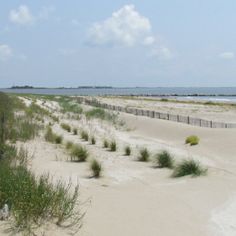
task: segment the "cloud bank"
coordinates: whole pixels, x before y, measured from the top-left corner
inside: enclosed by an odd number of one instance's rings
[[[97,45],[117,45],[117,44],[125,46],[133,46],[137,44],[151,44],[155,41],[151,34],[151,24],[148,18],[144,17],[138,12],[136,10],[134,5],[126,5],[120,9],[111,14],[113,15],[102,22],[94,23],[89,30],[89,38],[91,42]]]

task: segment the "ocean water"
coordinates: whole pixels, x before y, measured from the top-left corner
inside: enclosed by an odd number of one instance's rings
[[[177,97],[177,99],[192,100],[199,100],[225,102],[236,102],[236,87],[167,87],[145,88],[138,87],[136,88],[88,88],[66,89],[54,89],[50,88],[44,89],[0,89],[0,91],[11,93],[31,94],[64,95],[87,95],[91,96],[102,95],[139,95],[160,96],[164,96]]]

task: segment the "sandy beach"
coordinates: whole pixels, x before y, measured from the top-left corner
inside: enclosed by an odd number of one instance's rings
[[[58,103],[50,101],[43,101],[38,99],[36,103],[60,116],[60,123],[67,123],[74,127],[87,130],[89,134],[94,134],[97,141],[96,146],[82,140],[79,135],[74,135],[62,129],[59,123],[54,123],[52,128],[55,133],[62,135],[65,141],[69,141],[86,146],[89,153],[90,158],[95,157],[102,163],[103,168],[102,177],[98,179],[90,178],[91,175],[87,163],[76,163],[70,162],[68,153],[62,146],[49,143],[44,140],[43,135],[25,143],[17,142],[19,146],[23,145],[33,157],[30,163],[30,169],[37,174],[50,173],[54,179],[71,180],[75,186],[78,182],[80,186],[80,201],[81,207],[86,214],[83,219],[83,226],[77,235],[89,236],[132,235],[139,236],[148,235],[152,236],[156,235],[175,236],[201,235],[212,236],[218,235],[225,236],[232,236],[236,234],[236,190],[235,186],[236,176],[235,143],[236,129],[215,129],[196,127],[169,121],[154,119],[123,113],[116,114],[125,125],[116,126],[104,120],[94,119],[89,120],[82,116],[79,121],[60,113]],[[162,150],[166,150],[172,154],[177,162],[183,159],[195,159],[208,169],[207,176],[194,177],[170,178],[172,171],[167,169],[154,168],[152,162],[143,163],[136,161],[139,149],[143,147],[148,148],[153,156]],[[118,147],[117,153],[105,150],[102,146],[104,138],[115,139]],[[44,235],[67,235],[69,231],[53,227],[43,228]],[[185,144],[185,138],[190,135],[197,135],[200,139],[199,145],[189,146]],[[127,144],[131,146],[133,151],[132,156],[124,156],[124,148]],[[30,99],[22,98],[26,104],[30,105]],[[84,110],[92,109],[92,107],[82,105]],[[217,120],[218,111],[213,115]],[[120,102],[113,97],[112,101]]]

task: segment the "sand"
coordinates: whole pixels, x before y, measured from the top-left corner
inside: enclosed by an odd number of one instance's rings
[[[35,174],[49,173],[53,175],[55,179],[71,180],[75,186],[79,182],[81,207],[86,214],[83,220],[83,226],[77,235],[90,236],[145,236],[154,236],[158,235],[169,236],[213,236],[217,235],[226,236],[236,235],[236,169],[235,148],[236,129],[214,129],[195,127],[169,121],[135,116],[130,114],[120,113],[119,118],[125,121],[127,126],[116,128],[110,123],[98,120],[92,120],[88,121],[84,118],[80,121],[69,119],[65,117],[59,122],[68,122],[71,126],[85,129],[94,134],[98,140],[97,144],[93,146],[83,141],[79,137],[65,131],[56,123],[53,127],[54,132],[62,134],[65,140],[84,145],[89,149],[90,158],[95,157],[103,163],[103,176],[99,179],[90,178],[91,174],[88,167],[88,163],[72,163],[68,161],[69,155],[65,149],[60,146],[45,142],[42,136],[24,144],[18,143],[18,145],[24,145],[34,157],[29,166]],[[193,158],[200,161],[203,165],[208,167],[208,175],[196,178],[186,177],[174,179],[170,177],[172,170],[154,168],[152,163],[141,163],[136,161],[138,150],[142,147],[146,147],[154,154],[163,149],[170,151],[175,157],[177,162],[184,158]],[[109,137],[118,141],[118,151],[113,153],[102,149],[102,142],[105,137]],[[200,136],[200,144],[193,147],[188,146],[184,144],[185,138],[192,134]],[[68,235],[69,231],[50,227],[45,231],[45,235]],[[123,155],[123,147],[128,143],[134,151],[133,155],[129,157]],[[41,105],[51,109],[57,108],[50,102]]]

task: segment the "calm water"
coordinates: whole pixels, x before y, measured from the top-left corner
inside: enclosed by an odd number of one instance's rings
[[[160,87],[156,88],[101,88],[97,89],[93,88],[89,89],[84,88],[74,89],[0,89],[0,91],[11,93],[22,93],[38,94],[61,95],[91,95],[89,96],[96,95],[154,95],[158,96],[165,95],[179,96],[178,99],[197,100],[207,100],[227,102],[236,102],[236,87],[221,87],[223,88],[217,87],[218,88],[210,87],[200,87],[196,88],[196,87],[192,88],[190,87],[186,88],[182,87]],[[207,97],[210,95],[217,95],[213,97]],[[192,96],[197,94],[203,96]],[[225,96],[218,96],[223,95]]]

